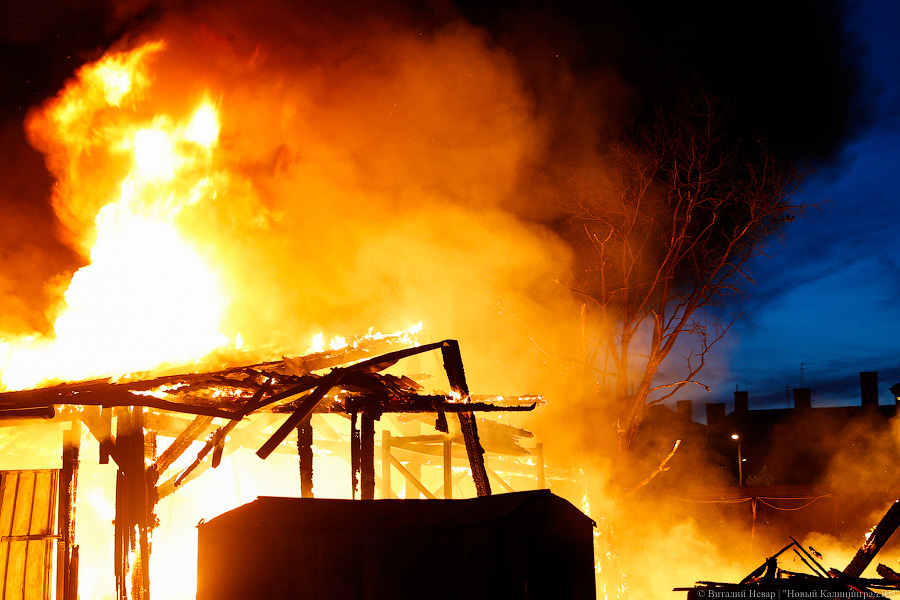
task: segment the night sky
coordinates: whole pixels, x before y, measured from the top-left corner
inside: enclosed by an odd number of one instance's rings
[[[816,165],[816,172],[805,182],[803,201],[822,204],[788,228],[784,244],[772,243],[769,255],[755,264],[757,284],[741,307],[744,317],[733,330],[728,349],[729,373],[723,373],[719,389],[724,396],[736,386],[750,391],[751,406],[787,406],[785,388],[799,387],[803,365],[803,385],[814,389],[813,404],[858,402],[860,371],[879,371],[880,402],[894,401],[888,389],[900,381],[900,270],[896,225],[900,220],[900,205],[897,191],[900,186],[900,86],[896,67],[900,54],[900,44],[892,28],[900,21],[900,3],[873,1],[854,2],[843,26],[860,43],[862,72],[856,110],[867,109],[868,126],[853,131],[839,146],[834,161]]]
[[[551,57],[567,63],[576,85],[586,89],[612,75],[629,94],[607,106],[612,118],[624,120],[645,118],[650,106],[671,103],[681,87],[700,80],[710,93],[726,99],[735,116],[735,136],[763,134],[780,157],[814,168],[798,199],[817,206],[787,228],[783,242],[774,241],[753,267],[756,282],[745,299],[734,300],[726,309],[743,314],[701,379],[711,387],[712,394],[686,396],[700,402],[728,400],[735,386],[750,391],[751,407],[785,406],[785,388],[799,387],[802,364],[804,386],[815,388],[813,402],[858,401],[858,371],[879,370],[882,402],[888,401],[887,387],[900,381],[900,264],[893,226],[900,222],[898,189],[900,88],[895,73],[900,54],[893,29],[900,20],[900,2],[884,0],[825,1],[814,0],[725,3],[601,0],[594,2],[434,2],[402,7],[410,20],[426,23],[458,15],[486,29],[493,42],[506,48],[516,57],[538,103],[552,103],[557,96]],[[124,33],[151,24],[163,8],[192,3],[131,1],[117,3],[57,0],[53,2],[6,1],[0,9],[0,131],[5,159],[0,167],[0,228],[4,241],[0,264],[0,296],[26,304],[46,301],[41,282],[77,266],[81,259],[56,240],[47,200],[50,183],[38,154],[28,148],[20,125],[28,109],[56,93],[78,65],[96,58]],[[39,315],[0,319],[5,330],[19,333],[48,326]],[[12,254],[34,256],[27,273],[17,272],[9,258]],[[3,224],[27,213],[34,225],[26,231]],[[349,13],[363,5],[348,4]]]

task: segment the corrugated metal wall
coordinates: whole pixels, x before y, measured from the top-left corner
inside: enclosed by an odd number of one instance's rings
[[[54,524],[56,520],[56,500],[58,476],[58,470],[29,470],[25,471],[0,471],[0,600],[42,600],[51,598],[51,584],[52,558],[55,545]]]

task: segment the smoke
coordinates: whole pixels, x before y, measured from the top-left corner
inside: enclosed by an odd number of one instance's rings
[[[512,62],[477,29],[457,19],[422,31],[356,13],[351,20],[327,13],[301,13],[274,2],[265,9],[204,10],[171,16],[127,44],[164,38],[167,48],[151,59],[153,107],[173,115],[188,113],[198,97],[208,92],[219,106],[222,128],[217,164],[228,176],[215,201],[197,205],[184,213],[181,224],[221,269],[234,302],[227,321],[230,333],[240,332],[248,346],[294,347],[318,331],[339,334],[405,328],[421,320],[435,337],[456,337],[487,360],[467,361],[472,388],[486,391],[503,381],[517,393],[533,389],[543,375],[534,369],[558,341],[562,321],[551,316],[578,313],[555,280],[565,270],[569,251],[548,228],[521,218],[510,206],[529,214],[544,199],[522,192],[522,180],[545,150],[544,128]],[[93,218],[96,202],[64,206],[74,238]],[[524,348],[527,359],[507,360],[512,347]],[[103,180],[91,188],[94,197],[104,197]]]
[[[50,182],[40,158],[26,150],[19,121],[0,122],[0,143],[8,153],[3,163],[7,172],[0,180],[0,282],[0,331],[16,336],[49,331],[51,320],[43,310],[56,300],[59,288],[79,263],[78,255],[60,241],[54,214],[43,200],[49,192]]]

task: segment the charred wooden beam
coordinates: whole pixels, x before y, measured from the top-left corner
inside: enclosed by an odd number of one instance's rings
[[[144,600],[149,597],[149,574],[150,536],[155,524],[154,510],[157,498],[155,487],[148,475],[147,467],[152,449],[145,434],[143,418],[144,414],[142,408],[119,408],[116,436],[116,449],[121,462],[117,471],[116,490],[115,544],[116,556],[115,573],[119,599],[127,598],[126,580],[130,575],[132,600]]]
[[[276,447],[307,417],[311,414],[316,406],[332,388],[339,383],[345,371],[339,369],[335,369],[320,379],[319,384],[299,405],[288,418],[257,452],[258,456],[263,459],[267,458]]]
[[[34,407],[18,408],[13,407],[9,408],[5,407],[0,408],[0,419],[53,419],[56,413],[53,406],[38,406]]]
[[[865,543],[861,546],[850,563],[842,572],[850,577],[859,577],[900,525],[900,500],[893,503],[886,513],[872,531]]]
[[[811,567],[813,571],[820,573],[827,577],[830,576],[827,569],[820,563],[816,559],[812,554],[805,549],[803,547],[796,539],[791,536],[790,538],[795,545],[816,567]],[[795,552],[797,551],[795,548]]]
[[[162,454],[157,457],[152,466],[152,470],[155,480],[187,450],[190,446],[206,429],[212,423],[213,418],[208,416],[198,415],[173,441]]]
[[[225,385],[242,386],[245,382],[237,378],[242,374],[281,379],[286,382],[307,376],[312,371],[325,369],[375,357],[380,361],[390,362],[399,350],[378,356],[381,351],[400,345],[408,346],[413,343],[397,335],[388,335],[379,339],[359,340],[353,347],[295,358],[289,358],[204,372],[166,374],[142,380],[120,383],[107,379],[100,379],[66,383],[37,389],[0,393],[0,409],[35,408],[44,408],[55,405],[89,405],[128,406],[137,405],[167,410],[227,418],[235,415],[216,412],[216,408],[168,402],[151,396],[139,396],[137,404],[130,396],[135,392],[144,392],[163,387],[187,386],[218,387]],[[98,393],[108,394],[107,403],[89,397]],[[421,352],[420,346],[409,349],[416,353]],[[248,389],[256,387],[249,384]]]
[[[777,570],[777,558],[786,551],[798,544],[792,538],[792,542],[788,544],[771,556],[766,559],[764,563],[744,578],[738,585],[742,585],[763,576],[767,573],[771,573],[772,578]],[[714,585],[719,585],[714,582],[697,582],[702,584],[710,583]],[[731,584],[723,584],[726,585],[733,585]]]
[[[110,456],[117,464],[121,464],[121,460],[118,456],[115,445],[111,429],[112,409],[93,406],[85,407],[81,415],[82,420],[90,432],[98,442],[99,448],[99,464],[108,464]]]
[[[297,428],[297,446],[301,488],[301,497],[306,498],[313,498],[313,452],[312,448],[313,440],[313,429],[311,423],[311,414],[299,424]]]
[[[198,455],[191,465],[184,470],[175,480],[174,485],[176,487],[180,485],[200,464],[209,453],[223,443],[226,437],[237,425],[241,421],[237,420],[233,420],[220,428],[210,436],[203,448],[199,451]]]
[[[77,419],[73,419],[71,429],[64,434],[62,454],[62,466],[58,482],[59,487],[58,496],[59,500],[58,523],[59,538],[57,557],[56,599],[61,600],[77,600],[78,578],[77,559],[73,558],[76,554],[75,537],[75,504],[77,496],[77,490],[81,429],[81,422]]]
[[[358,412],[351,412],[351,428],[350,451],[351,479],[351,498],[356,499],[361,468],[361,438],[358,426]]]
[[[211,464],[213,468],[217,468],[221,463],[223,457],[225,440],[223,438],[214,448],[212,457]]]
[[[211,430],[215,428],[213,421],[214,417],[207,417],[203,415],[197,415],[156,410],[151,408],[146,411],[145,418],[145,428],[154,431],[159,435],[173,438],[177,438],[190,425],[198,418],[204,419],[208,419],[209,423],[205,432],[201,431],[197,436],[201,436],[205,433],[211,433]]]
[[[892,569],[883,563],[879,563],[876,568],[876,572],[885,579],[897,582],[900,582],[900,573]]]
[[[432,405],[434,409],[445,412],[509,412],[532,411],[537,405],[536,401],[528,405],[511,406],[507,406],[492,404],[481,402],[470,402],[464,403],[446,401]]]
[[[491,495],[490,484],[484,462],[484,451],[478,438],[477,426],[475,422],[474,412],[468,411],[462,411],[458,413],[461,430],[463,434],[473,478],[478,496],[486,496]],[[441,349],[444,367],[452,390],[459,395],[461,404],[467,403],[469,399],[469,392],[465,377],[464,369],[457,340],[447,340],[442,343]]]
[[[0,408],[8,410],[17,409],[43,408],[49,405],[108,406],[116,407],[139,406],[177,412],[227,418],[234,418],[237,411],[208,406],[187,404],[165,400],[151,396],[132,393],[140,390],[147,384],[117,384],[93,382],[89,385],[72,385],[61,389],[56,387],[0,394]]]
[[[365,411],[361,414],[360,425],[360,495],[362,500],[374,499],[375,495],[374,439],[375,435],[375,418],[369,411]]]
[[[158,498],[160,500],[172,494],[180,487],[196,478],[211,466],[210,462],[204,462],[203,459],[218,443],[214,436],[219,435],[225,436],[233,433],[245,435],[249,438],[259,434],[270,423],[265,419],[256,419],[246,426],[243,431],[235,429],[239,421],[234,421],[221,428],[212,434],[205,447],[206,453],[202,449],[203,457],[199,456],[189,468],[169,478],[163,483],[158,485],[156,489]],[[226,457],[239,446],[231,443],[223,452],[223,458]]]

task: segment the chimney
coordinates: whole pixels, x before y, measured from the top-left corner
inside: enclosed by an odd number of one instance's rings
[[[868,406],[878,406],[878,381],[877,372],[860,372],[861,403],[863,407]]]
[[[734,412],[741,414],[748,412],[749,408],[748,391],[734,391]]]
[[[706,418],[708,427],[718,425],[724,422],[726,411],[725,403],[706,403]]]
[[[692,400],[678,400],[676,403],[676,412],[679,421],[685,422],[689,422],[693,420],[692,409]]]
[[[811,388],[793,388],[794,408],[797,409],[807,409],[811,408]]]

